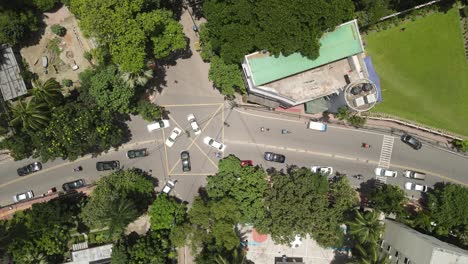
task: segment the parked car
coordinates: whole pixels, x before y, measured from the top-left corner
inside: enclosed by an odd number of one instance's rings
[[[193,130],[195,135],[199,135],[201,133],[201,129],[198,124],[194,115],[193,114],[189,114],[187,117],[187,119],[189,122]]]
[[[253,166],[253,161],[251,160],[242,160],[240,164],[242,167],[247,166]]]
[[[184,151],[182,152],[181,153],[181,160],[183,172],[187,172],[192,170],[191,169],[190,155],[188,151]]]
[[[174,144],[176,139],[182,132],[182,130],[176,127],[175,126],[170,135],[165,142],[165,143],[168,147],[172,147]]]
[[[375,169],[375,175],[378,176],[393,177],[397,177],[397,172],[395,171],[387,170],[383,168],[379,168],[379,167]]]
[[[208,136],[204,138],[203,142],[209,146],[218,150],[222,152],[225,150],[226,147],[227,146],[216,141],[212,138]]]
[[[266,161],[270,161],[274,162],[283,163],[285,162],[285,156],[281,154],[278,154],[270,152],[265,152],[264,154],[264,158]]]
[[[408,170],[407,170],[405,171],[404,171],[403,175],[408,178],[412,179],[421,180],[425,180],[426,174],[421,172],[412,171]]]
[[[422,145],[422,143],[416,138],[410,135],[406,134],[401,137],[401,139],[402,141],[410,146],[414,149],[417,150],[421,149]]]
[[[144,157],[148,155],[146,147],[142,149],[136,149],[127,151],[126,156],[128,157],[126,158],[132,159],[137,158]]]
[[[34,197],[34,194],[32,190],[29,191],[17,194],[14,197],[13,195],[13,200],[14,202],[18,202],[30,199]]]
[[[86,185],[84,179],[78,179],[80,180],[71,181],[73,182],[68,182],[63,184],[62,187],[64,191],[69,191],[80,188]]]
[[[412,190],[416,191],[425,192],[427,191],[427,186],[411,182],[406,182],[405,185],[404,184],[406,190]]]
[[[29,164],[23,167],[17,169],[17,172],[19,176],[24,176],[41,170],[42,168],[42,164],[39,162],[35,162],[30,164]]]
[[[169,180],[164,187],[162,191],[164,193],[169,194],[171,190],[175,187],[175,181]]]
[[[315,173],[319,173],[325,175],[331,175],[333,172],[333,168],[331,167],[314,166],[313,166],[311,167],[311,171]]]
[[[154,122],[147,125],[147,128],[149,132],[150,132],[161,129],[162,128],[166,128],[170,126],[169,120],[159,120],[161,121]]]
[[[97,162],[96,164],[96,168],[98,171],[102,171],[118,169],[120,168],[120,162],[115,160],[116,161],[105,161]]]

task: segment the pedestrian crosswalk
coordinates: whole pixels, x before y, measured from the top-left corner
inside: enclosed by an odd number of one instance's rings
[[[391,166],[390,165],[392,153],[394,141],[394,137],[388,136],[385,135],[383,139],[379,162],[379,167],[387,169]]]

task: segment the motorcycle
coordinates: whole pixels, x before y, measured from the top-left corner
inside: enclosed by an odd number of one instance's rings
[[[286,129],[282,129],[281,133],[284,134],[290,134],[291,132],[290,131]]]
[[[371,146],[370,145],[366,143],[362,143],[361,147],[366,148],[370,148]]]
[[[78,172],[83,170],[82,166],[79,166],[73,169],[75,171],[73,172]]]

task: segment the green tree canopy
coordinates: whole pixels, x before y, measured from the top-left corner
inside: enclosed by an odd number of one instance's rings
[[[21,9],[17,7],[7,7],[0,4],[0,43],[6,43],[12,45],[18,44],[29,34],[38,30],[39,21],[35,15],[31,10]]]
[[[46,128],[31,135],[35,146],[37,147],[38,153],[44,161],[53,158],[59,157],[68,158],[72,160],[86,153],[106,150],[113,146],[119,145],[123,140],[123,134],[121,129],[115,123],[114,118],[109,112],[88,108],[81,103],[71,102],[63,106],[56,108],[52,115],[51,120]]]
[[[35,204],[29,209],[16,213],[12,219],[8,221],[8,231],[10,240],[8,246],[8,251],[13,257],[14,263],[39,263],[41,259],[48,260],[43,263],[60,263],[64,261],[63,256],[68,250],[68,242],[70,238],[69,230],[76,226],[75,220],[80,211],[79,204],[86,198],[82,195],[57,198],[46,203],[39,203]]]
[[[125,227],[147,208],[153,197],[153,183],[142,170],[135,169],[116,171],[100,179],[88,202],[81,212],[81,217],[86,225],[90,227],[104,227],[108,226],[115,227],[115,231],[112,235],[117,235],[122,232]],[[126,212],[126,216],[123,215],[115,212]]]
[[[387,214],[394,213],[398,215],[404,213],[404,209],[403,206],[407,199],[403,190],[397,186],[391,185],[386,184],[381,187],[377,188],[369,194],[369,201],[372,206],[377,209]]]
[[[241,71],[237,64],[226,64],[222,59],[217,56],[213,56],[211,59],[211,63],[209,73],[209,79],[213,82],[216,87],[220,89],[221,93],[224,95],[232,96],[235,92],[246,93],[246,90],[244,82],[242,78]]]
[[[318,57],[319,40],[324,31],[332,29],[341,23],[352,18],[354,8],[352,0],[339,0],[323,1],[315,0],[305,3],[299,0],[286,1],[276,0],[261,0],[257,1],[241,0],[229,0],[225,1],[209,0],[203,3],[203,10],[208,21],[207,26],[211,40],[210,43],[214,51],[227,63],[239,63],[245,55],[253,51],[267,50],[275,55],[287,55],[298,52],[312,59]]]
[[[153,50],[153,55],[157,58],[163,58],[168,56],[172,52],[185,48],[186,43],[183,34],[181,25],[173,19],[171,12],[166,10],[154,10],[155,5],[153,0],[105,0],[101,1],[87,0],[71,0],[71,9],[80,19],[80,25],[82,30],[88,35],[96,37],[100,43],[108,46],[114,62],[120,66],[123,72],[137,72],[144,68],[146,58],[148,57],[147,50]]]
[[[243,167],[240,166],[240,160],[236,157],[231,155],[219,162],[219,171],[216,175],[207,177],[207,190],[208,196],[214,200],[220,200],[226,197],[234,199],[242,215],[241,220],[244,223],[250,223],[256,226],[265,226],[266,211],[264,203],[264,199],[268,186],[265,173],[260,167],[247,166]]]
[[[455,233],[462,234],[468,225],[468,202],[468,188],[454,184],[439,184],[434,186],[434,190],[428,193],[428,207],[431,220],[437,224],[435,230],[438,235],[448,235],[450,231]]]
[[[44,102],[50,107],[56,106],[60,105],[63,101],[64,97],[61,91],[61,87],[59,83],[54,78],[50,78],[43,83],[38,80],[34,82],[34,87],[32,91],[34,98],[38,103]]]
[[[378,239],[380,238],[380,234],[383,232],[384,228],[383,224],[378,220],[380,212],[376,210],[374,211],[368,211],[363,213],[357,210],[355,212],[354,219],[348,223],[350,228],[349,232],[362,244],[366,243],[373,244],[377,243]]]
[[[152,230],[170,229],[175,225],[181,224],[185,219],[186,209],[185,205],[180,203],[176,201],[172,198],[165,195],[159,195],[154,202],[150,207],[148,213],[150,217],[150,221]]]
[[[13,119],[10,122],[11,125],[20,127],[26,131],[31,130],[35,131],[43,128],[48,125],[49,119],[49,110],[46,104],[41,102],[37,102],[33,100],[26,101],[24,100],[20,100],[14,105],[10,105],[11,110],[13,115]]]
[[[95,75],[91,77],[89,90],[89,94],[100,108],[120,113],[128,113],[131,111],[131,107],[135,93],[134,89],[129,88],[120,77],[117,67],[112,65],[95,72]]]
[[[177,254],[173,251],[172,246],[168,237],[168,231],[149,231],[146,235],[135,238],[131,237],[125,237],[116,244],[112,251],[111,259],[112,263],[120,264],[160,263],[171,263]]]
[[[268,232],[275,241],[281,243],[288,243],[294,240],[295,235],[300,235],[304,237],[307,234],[311,234],[314,238],[319,226],[327,219],[328,197],[327,199],[328,187],[327,177],[320,174],[312,173],[308,168],[290,168],[287,175],[279,172],[274,173],[271,177],[272,187],[266,198],[266,207],[268,208],[269,220]]]

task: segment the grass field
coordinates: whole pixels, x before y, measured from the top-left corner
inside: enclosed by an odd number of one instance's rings
[[[463,135],[468,135],[468,65],[464,52],[460,25],[457,10],[452,9],[446,13],[436,13],[416,20],[403,23],[397,27],[384,31],[371,33],[364,37],[367,52],[372,58],[377,73],[381,81],[383,102],[375,107],[374,111],[387,113],[453,132]],[[406,28],[402,32],[400,28]]]

